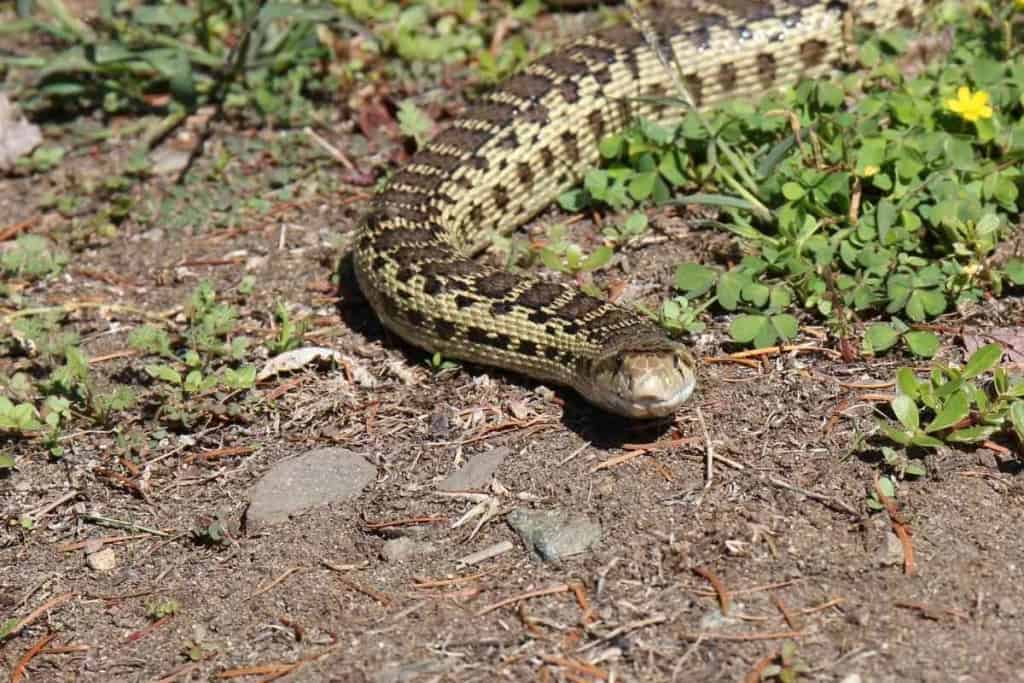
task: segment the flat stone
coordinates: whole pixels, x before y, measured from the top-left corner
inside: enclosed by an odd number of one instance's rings
[[[427,660],[401,664],[397,663],[389,664],[372,676],[373,683],[412,683],[416,681],[426,680],[425,676],[432,674],[438,674],[446,672],[450,667],[447,663]]]
[[[99,572],[108,572],[114,569],[117,565],[117,558],[114,549],[108,547],[88,555],[86,561],[90,568]]]
[[[246,513],[247,522],[251,525],[272,524],[286,520],[291,515],[311,508],[356,498],[376,476],[376,468],[359,455],[344,448],[328,447],[309,451],[299,456],[277,463],[253,486],[248,495],[250,504]]]
[[[881,566],[896,566],[904,563],[904,551],[902,543],[895,533],[887,533],[883,543],[876,553],[876,557],[877,563]]]
[[[381,554],[384,559],[393,563],[401,563],[420,558],[431,554],[437,550],[437,545],[426,541],[419,541],[405,536],[386,541],[382,547]]]
[[[158,175],[170,175],[178,173],[186,166],[191,153],[186,150],[181,150],[164,145],[150,153],[151,173]]]
[[[506,520],[512,529],[517,532],[529,550],[544,561],[556,560],[585,552],[601,538],[601,525],[586,515],[558,510],[543,510],[539,511],[517,508],[506,515]]]
[[[451,474],[438,484],[438,490],[447,491],[461,491],[484,488],[488,484],[502,462],[512,452],[508,448],[500,447],[472,457],[464,466]]]

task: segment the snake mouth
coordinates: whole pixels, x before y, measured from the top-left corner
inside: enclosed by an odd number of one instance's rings
[[[619,350],[606,354],[591,366],[588,381],[577,389],[586,398],[609,412],[631,418],[649,419],[665,417],[674,413],[693,393],[696,383],[692,359],[682,346],[673,342],[659,340],[658,348],[645,347]]]
[[[689,381],[678,387],[673,394],[667,397],[622,397],[623,412],[629,417],[650,419],[670,416],[675,413],[692,394],[696,385],[695,379],[691,376]]]

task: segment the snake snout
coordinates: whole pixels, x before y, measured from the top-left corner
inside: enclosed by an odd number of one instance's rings
[[[605,357],[596,369],[592,391],[587,393],[588,398],[611,412],[633,418],[657,418],[673,414],[691,395],[696,383],[692,359],[681,346],[671,344],[656,350],[625,350]]]

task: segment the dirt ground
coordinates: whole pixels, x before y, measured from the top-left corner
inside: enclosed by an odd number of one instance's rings
[[[269,336],[274,301],[285,301],[314,325],[306,341],[341,351],[352,366],[308,369],[258,385],[255,396],[275,395],[233,420],[208,417],[190,429],[164,429],[152,413],[130,413],[119,427],[145,437],[131,466],[113,428],[81,428],[67,434],[63,458],[50,458],[37,442],[8,442],[19,468],[0,479],[0,618],[34,616],[26,629],[0,642],[0,670],[11,672],[29,656],[25,681],[289,680],[300,681],[738,681],[781,662],[807,681],[1024,681],[1024,536],[1018,533],[1023,486],[1016,461],[988,450],[944,451],[930,461],[928,477],[902,483],[897,500],[913,552],[913,575],[887,513],[869,513],[864,503],[879,467],[852,449],[858,435],[873,429],[877,395],[906,358],[843,362],[811,320],[800,339],[807,349],[741,363],[725,362],[727,318],[711,318],[708,331],[691,341],[701,362],[699,392],[670,424],[642,425],[610,420],[565,391],[547,392],[518,377],[470,366],[434,374],[422,354],[384,332],[350,281],[330,284],[337,256],[345,250],[369,195],[300,131],[248,130],[221,124],[200,169],[224,149],[231,154],[227,174],[196,172],[184,204],[207,202],[240,183],[251,196],[271,196],[278,167],[301,168],[292,197],[231,223],[181,217],[171,176],[154,176],[134,192],[139,209],[171,203],[157,221],[128,217],[111,237],[73,235],[80,214],[59,212],[46,197],[65,197],[121,168],[131,134],[76,145],[56,170],[8,177],[0,182],[0,229],[23,222],[68,248],[72,261],[64,273],[20,292],[40,306],[77,303],[68,319],[100,377],[142,386],[141,360],[121,351],[144,316],[109,304],[161,312],[180,305],[203,278],[225,292],[251,274],[255,289],[235,301],[246,334]],[[277,525],[252,530],[243,526],[248,490],[273,464],[321,446],[342,446],[363,455],[377,467],[377,479],[354,501],[315,509]],[[655,239],[628,252],[600,277],[628,283],[650,303],[668,294],[673,268],[684,259],[709,259],[729,241],[691,226],[684,216],[652,212]],[[586,553],[551,563],[532,558],[502,516],[515,507],[577,511],[601,523],[602,540]],[[435,484],[476,455],[502,446],[510,449],[487,492],[499,513],[473,534],[474,523],[452,527],[480,498],[439,496]],[[947,329],[1019,323],[1022,302],[1007,298],[943,320]],[[438,550],[400,563],[381,558],[384,541],[402,535],[434,542]],[[91,538],[114,550],[114,567],[100,572],[86,562]],[[457,560],[504,540],[513,548],[470,567]],[[204,543],[192,533],[218,519],[227,530],[225,543]],[[340,119],[323,129],[339,149],[353,149]],[[352,157],[360,171],[377,173],[387,166],[380,154]],[[579,222],[574,233],[586,245],[600,239],[594,224]],[[962,359],[957,335],[944,336],[943,358]],[[81,141],[80,130],[51,128],[48,134]],[[0,369],[9,375],[27,359],[4,357]],[[361,368],[378,380],[373,388],[352,379]],[[130,521],[130,529],[103,527],[97,519]],[[30,531],[17,524],[30,511],[38,520]],[[195,135],[166,143],[188,151]],[[716,455],[710,479],[705,478],[708,448]],[[155,608],[172,601],[177,609],[163,616]],[[552,209],[536,225],[560,219]],[[126,121],[83,123],[118,128]]]

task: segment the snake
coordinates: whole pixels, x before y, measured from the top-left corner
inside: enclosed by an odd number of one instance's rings
[[[751,98],[807,78],[824,78],[853,60],[853,27],[879,31],[916,22],[923,3],[894,0],[770,0],[763,2],[698,2],[686,15],[646,18],[590,33],[537,60],[473,101],[408,159],[373,198],[356,230],[351,258],[358,284],[383,326],[416,347],[457,359],[518,373],[542,382],[569,387],[598,409],[629,418],[662,418],[673,415],[695,390],[697,365],[684,344],[671,338],[657,322],[635,310],[584,293],[571,283],[497,268],[473,258],[498,234],[508,234],[532,218],[600,162],[598,142],[641,118],[662,122],[680,118],[679,108],[664,104],[676,85],[683,87],[693,106],[704,110],[731,99]]]

